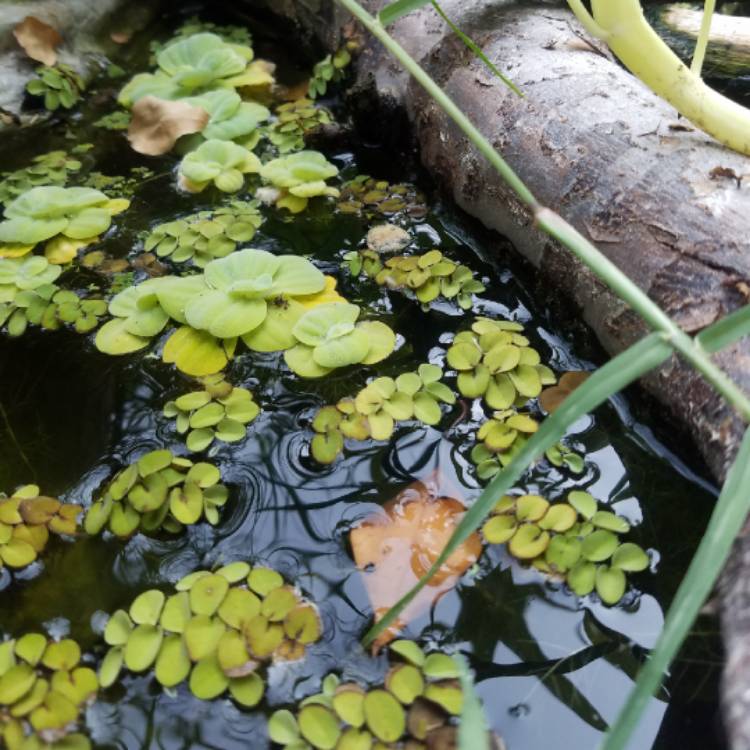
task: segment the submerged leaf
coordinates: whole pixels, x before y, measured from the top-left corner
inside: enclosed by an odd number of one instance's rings
[[[411,589],[435,561],[465,513],[465,507],[459,500],[440,495],[436,478],[412,484],[384,506],[384,512],[368,519],[349,535],[357,567],[364,571],[365,583],[375,614],[376,622],[405,593]],[[400,628],[419,614],[441,595],[452,588],[464,571],[478,559],[482,548],[480,536],[474,534],[465,541],[402,614],[397,627],[386,632],[376,645],[382,645],[392,639]]]

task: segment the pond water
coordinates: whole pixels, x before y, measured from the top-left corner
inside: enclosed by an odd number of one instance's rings
[[[150,676],[127,677],[105,692],[87,714],[87,729],[96,747],[137,749],[264,748],[267,713],[320,690],[321,677],[334,669],[368,683],[382,678],[386,658],[367,655],[359,644],[373,614],[348,541],[348,532],[405,486],[437,470],[467,504],[478,495],[482,485],[468,456],[481,415],[453,406],[435,428],[412,421],[398,427],[391,441],[353,443],[332,466],[321,467],[309,454],[311,419],[319,407],[356,392],[374,375],[397,375],[427,361],[443,363],[450,338],[475,314],[517,320],[554,372],[592,369],[603,357],[591,338],[552,309],[510,255],[438,197],[425,177],[376,146],[354,143],[322,148],[347,179],[363,171],[380,179],[416,181],[429,199],[425,216],[401,221],[414,236],[413,252],[437,248],[487,281],[470,314],[444,303],[425,310],[398,291],[388,291],[341,270],[342,253],[362,246],[371,221],[335,211],[335,202],[314,201],[306,212],[292,218],[277,209],[263,208],[265,221],[250,245],[276,253],[304,254],[339,281],[339,292],[400,334],[399,350],[377,367],[347,368],[319,381],[302,380],[285,367],[281,355],[239,354],[227,368],[229,382],[251,389],[262,409],[243,442],[219,445],[209,451],[232,495],[218,525],[197,524],[175,537],[137,535],[126,542],[100,536],[52,541],[40,562],[17,574],[0,573],[0,634],[13,638],[31,630],[72,637],[99,656],[104,652],[95,628],[104,614],[127,606],[137,594],[150,587],[166,589],[188,572],[241,559],[268,564],[299,585],[320,608],[325,634],[302,661],[270,667],[266,699],[258,710],[244,712],[229,700],[199,701],[184,686],[164,693]],[[716,491],[659,440],[663,422],[630,394],[618,397],[575,425],[566,441],[585,457],[585,471],[578,476],[541,461],[517,489],[558,499],[572,489],[585,489],[632,524],[630,539],[651,551],[652,569],[628,577],[632,588],[618,606],[606,607],[594,595],[581,599],[513,559],[502,546],[487,547],[479,562],[431,610],[410,623],[406,634],[424,643],[469,654],[489,721],[511,750],[540,750],[551,746],[592,750],[624,701],[700,537]],[[166,401],[188,390],[192,382],[149,350],[117,359],[97,352],[89,336],[31,328],[18,340],[0,335],[0,489],[35,481],[45,494],[88,505],[113,472],[152,449],[166,447],[185,454],[184,444],[161,413]],[[142,157],[130,150],[122,133],[94,127],[93,122],[115,108],[111,95],[121,83],[104,77],[88,92],[80,113],[0,135],[5,170],[21,168],[39,154],[93,142],[74,181],[93,171],[120,176],[145,165],[151,174],[138,176],[128,209],[100,245],[113,258],[139,254],[144,229],[223,202],[226,198],[212,189],[195,197],[175,190],[175,157]],[[721,657],[714,618],[700,620],[661,695],[654,699],[632,742],[632,748],[719,747],[716,693]],[[70,288],[107,288],[108,277],[74,264],[63,279]],[[131,73],[148,66],[142,38],[117,61]],[[280,74],[295,76],[294,67],[283,65]]]

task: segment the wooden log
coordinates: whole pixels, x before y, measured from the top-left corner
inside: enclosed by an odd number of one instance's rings
[[[717,13],[713,17],[709,44],[707,48],[703,71],[704,78],[734,78],[738,76],[750,75],[750,18]],[[651,8],[647,11],[647,16],[656,30],[683,61],[689,62],[692,58],[694,48],[700,29],[703,11],[683,4],[675,3],[661,7]]]

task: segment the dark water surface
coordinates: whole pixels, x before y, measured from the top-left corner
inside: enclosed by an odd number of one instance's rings
[[[43,628],[56,635],[69,633],[90,649],[98,642],[91,626],[148,587],[166,587],[193,569],[241,559],[266,562],[302,586],[321,607],[325,635],[302,662],[269,669],[266,706],[275,707],[319,690],[320,677],[335,669],[365,680],[380,678],[385,662],[365,655],[358,643],[370,620],[369,601],[347,545],[347,531],[405,485],[437,469],[470,500],[480,492],[468,454],[477,424],[454,409],[436,429],[412,424],[398,429],[389,444],[359,443],[334,465],[323,469],[309,458],[309,421],[319,406],[357,391],[376,371],[366,367],[336,373],[323,382],[303,381],[288,372],[280,356],[243,354],[230,363],[229,381],[252,389],[263,410],[245,441],[210,452],[233,493],[217,528],[201,525],[174,539],[136,537],[127,543],[98,538],[53,542],[42,560],[12,582],[7,572],[0,573],[0,633],[8,637]],[[577,598],[513,561],[499,547],[490,548],[460,586],[409,627],[409,635],[472,653],[482,696],[492,724],[512,750],[593,750],[632,687],[634,674],[660,631],[664,615],[705,526],[716,493],[653,435],[664,427],[643,405],[621,396],[575,425],[568,438],[586,455],[586,473],[580,478],[538,466],[520,488],[556,499],[574,487],[585,488],[635,525],[632,540],[656,552],[654,569],[631,578],[635,590],[614,608]],[[117,359],[97,353],[90,339],[70,333],[30,331],[18,341],[0,337],[0,489],[37,481],[44,493],[87,504],[114,470],[148,450],[164,446],[183,453],[185,448],[160,413],[165,402],[189,388],[187,380],[152,352]],[[338,276],[340,292],[390,324],[404,338],[400,349],[376,369],[377,374],[399,374],[427,360],[441,362],[450,335],[466,322],[449,306],[424,313],[415,302],[339,272],[340,253],[359,246],[369,226],[363,219],[333,213],[332,207],[316,202],[304,215],[287,221],[273,210],[251,245],[280,253],[309,254],[324,271]],[[227,699],[204,704],[183,688],[165,694],[148,677],[130,678],[107,692],[88,714],[89,728],[98,747],[158,750],[265,748],[263,712],[241,712]],[[82,158],[86,166],[115,176],[144,163],[155,173],[136,190],[130,210],[117,218],[103,248],[113,255],[126,255],[144,228],[222,202],[215,193],[184,197],[174,190],[174,157],[138,158],[121,135],[89,125],[112,108],[104,84],[72,120],[0,134],[5,170],[23,166],[36,154],[90,140],[96,147]],[[545,362],[558,372],[590,368],[601,360],[598,348],[586,335],[566,330],[544,300],[531,297],[524,274],[508,257],[490,256],[483,235],[448,207],[434,200],[429,215],[413,226],[421,249],[438,247],[489,279],[475,312],[520,319]],[[715,691],[721,657],[713,618],[699,622],[663,693],[652,701],[632,748],[720,748]],[[351,177],[360,162],[376,177],[411,179],[386,151],[354,149],[326,154]],[[71,272],[74,285],[100,283],[94,274]]]

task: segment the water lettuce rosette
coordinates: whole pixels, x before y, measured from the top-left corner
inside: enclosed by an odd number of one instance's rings
[[[113,215],[127,208],[130,202],[122,200],[111,200],[101,191],[85,187],[40,186],[27,191],[8,204],[5,210],[5,220],[0,223],[0,256],[13,257],[25,255],[41,242],[61,238],[74,241],[75,250],[81,246],[77,241],[87,244],[109,229]]]
[[[263,180],[272,184],[279,191],[274,201],[279,208],[286,208],[293,213],[298,213],[306,208],[310,198],[317,196],[339,197],[339,190],[329,186],[324,181],[339,174],[336,166],[327,161],[324,155],[315,151],[306,150],[275,159],[262,166],[260,173]]]
[[[276,256],[263,250],[247,249],[211,262],[206,266],[204,274],[206,289],[188,301],[184,306],[184,317],[187,324],[194,328],[205,331],[218,338],[228,338],[245,336],[257,329],[265,322],[269,312],[269,301],[283,296],[306,295],[322,291],[325,286],[325,277],[310,261],[298,256]],[[161,295],[167,299],[168,306],[170,293],[169,289]]]
[[[241,77],[253,57],[253,49],[244,45],[227,43],[220,36],[210,33],[200,33],[173,42],[160,51],[157,57],[158,71],[153,74],[147,73],[136,75],[120,92],[118,100],[123,106],[130,107],[139,99],[147,95],[170,100],[184,98],[215,87],[242,85]]]
[[[212,183],[223,192],[237,192],[244,186],[244,174],[261,172],[261,162],[251,151],[230,141],[210,139],[185,156],[179,166],[179,185],[189,192],[200,192]]]
[[[347,303],[334,302],[320,305],[308,311],[297,321],[292,330],[293,335],[299,343],[285,353],[286,364],[298,375],[309,378],[320,377],[337,368],[355,364],[375,364],[389,355],[395,347],[395,334],[386,324],[376,321],[357,322],[360,312],[359,306]]]

